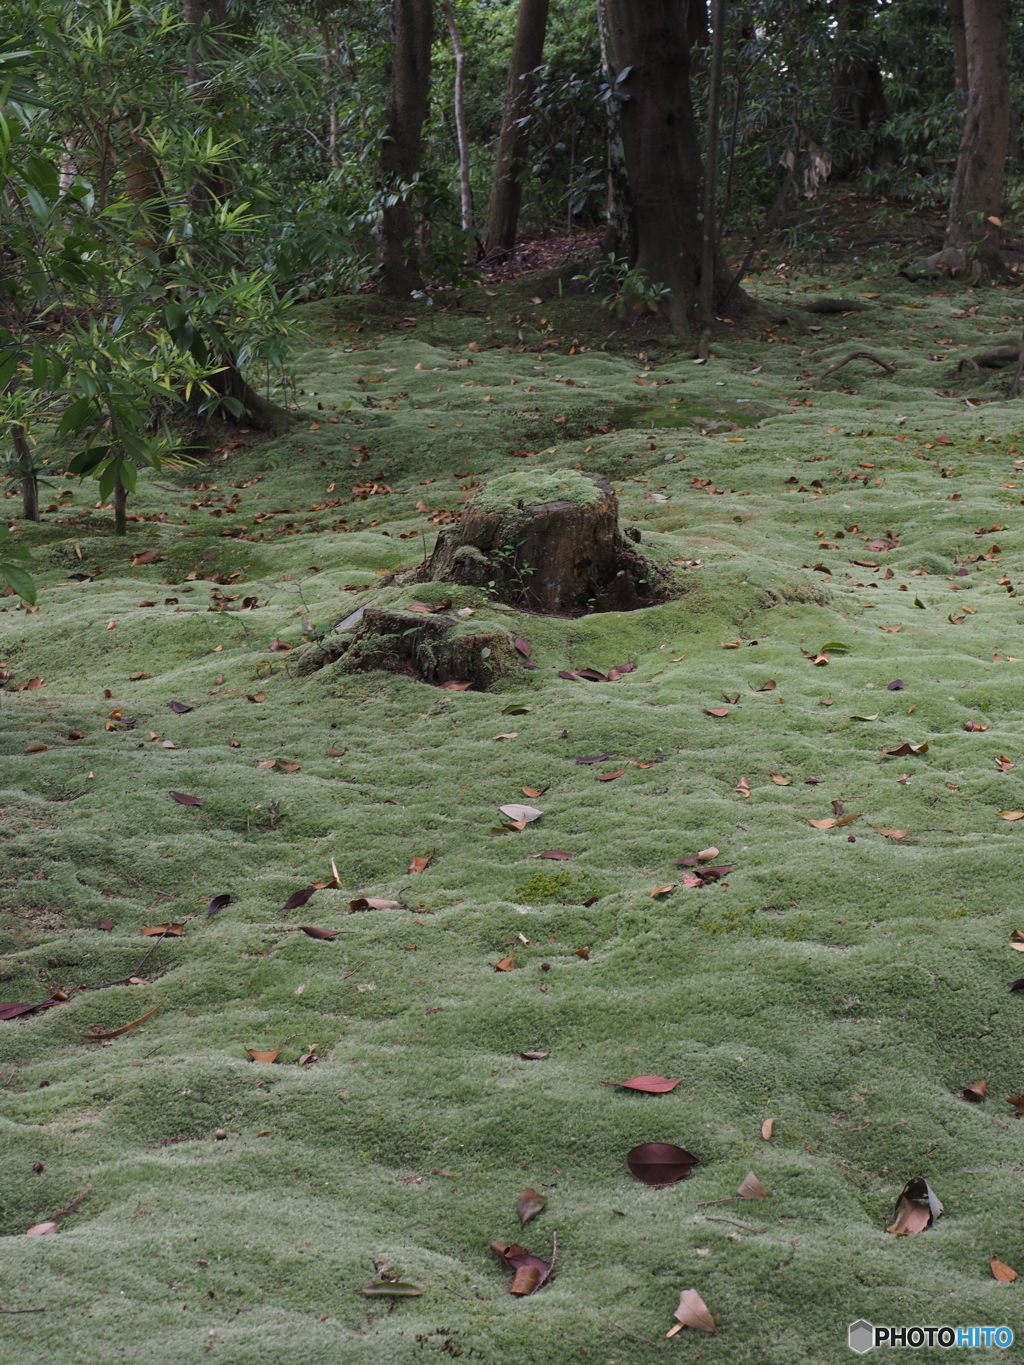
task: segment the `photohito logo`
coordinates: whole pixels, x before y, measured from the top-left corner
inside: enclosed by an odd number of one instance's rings
[[[937,1346],[948,1348],[968,1348],[1009,1347],[1014,1342],[1014,1332],[1007,1326],[875,1326],[861,1318],[848,1327],[848,1343],[851,1350],[859,1354],[864,1354],[876,1346],[884,1345],[913,1348]]]

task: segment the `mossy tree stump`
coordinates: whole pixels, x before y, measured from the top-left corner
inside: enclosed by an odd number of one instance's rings
[[[459,526],[442,530],[422,576],[428,580],[453,582],[488,590],[500,601],[542,614],[569,616],[595,611],[632,610],[661,598],[661,574],[628,543],[618,524],[618,498],[609,483],[600,475],[575,471],[528,471],[499,477],[465,506]],[[639,540],[639,532],[632,532],[630,539]]]

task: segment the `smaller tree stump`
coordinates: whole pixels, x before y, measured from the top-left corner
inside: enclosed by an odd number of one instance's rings
[[[454,582],[487,590],[504,603],[543,614],[569,616],[598,611],[632,610],[663,598],[663,574],[634,549],[618,528],[618,497],[602,475],[569,471],[528,470],[496,478],[465,507],[459,526],[442,530],[421,577],[428,580]],[[626,532],[634,542],[640,539],[639,531]]]

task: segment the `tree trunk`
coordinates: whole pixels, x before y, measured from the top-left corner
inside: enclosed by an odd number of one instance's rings
[[[832,84],[833,164],[838,175],[848,176],[860,170],[871,158],[865,155],[865,135],[888,116],[881,72],[876,64],[853,50],[859,44],[872,8],[871,0],[837,0],[835,11],[837,58]]]
[[[534,97],[534,85],[532,74],[542,61],[549,6],[549,0],[519,0],[517,23],[508,73],[505,102],[495,158],[485,231],[486,249],[489,255],[507,255],[515,246],[529,139],[529,127]]]
[[[715,269],[718,237],[716,225],[720,115],[726,17],[726,0],[714,0],[714,16],[712,57],[709,80],[702,228],[702,243],[700,289],[700,306],[705,322],[712,321]]]
[[[470,153],[464,103],[465,69],[465,51],[461,40],[450,0],[442,0],[442,7],[453,48],[455,60],[454,111],[459,159],[461,214],[462,230],[467,233],[473,228],[473,204],[470,174]]]
[[[690,63],[685,8],[675,0],[606,0],[610,65],[620,91],[628,97],[621,105],[622,136],[637,233],[636,265],[644,269],[652,282],[667,285],[671,292],[666,308],[675,332],[685,336],[694,318],[700,272],[702,238],[698,214],[701,179],[701,161],[690,87]]]
[[[10,434],[20,472],[20,482],[23,501],[23,519],[39,523],[40,519],[38,488],[38,479],[32,454],[25,427],[20,423],[11,423]]]
[[[115,481],[113,490],[115,517],[115,534],[119,536],[126,536],[126,514],[127,492],[121,480],[118,476]]]
[[[947,234],[950,244],[964,249],[973,248],[983,267],[1000,268],[1000,227],[998,222],[1001,212],[1006,153],[1008,144],[1010,104],[1009,69],[1007,52],[1008,20],[1006,0],[964,0],[968,85],[968,99],[952,187]]]
[[[408,198],[408,188],[420,169],[422,129],[428,113],[432,32],[432,0],[392,0],[390,18],[389,86],[385,135],[381,145],[379,168],[383,205],[377,240],[383,269],[382,282],[386,293],[405,297],[423,287],[415,222]]]
[[[636,262],[636,229],[621,131],[621,102],[611,70],[608,49],[607,0],[597,0],[596,7],[604,86],[604,98],[607,114],[607,190],[605,231],[602,241],[602,254],[625,258],[631,266]]]
[[[210,44],[210,29],[222,29],[228,24],[227,0],[183,0],[183,18],[194,31],[194,38],[189,47],[188,78],[197,109],[201,109],[212,97],[212,90],[199,52],[199,40]],[[189,204],[193,211],[199,213],[208,211],[214,200],[224,198],[230,191],[230,181],[223,172],[202,174],[189,190]],[[218,52],[224,45],[222,40],[217,43]],[[217,111],[215,107],[211,112],[215,118]]]
[[[955,89],[957,104],[961,109],[966,108],[968,89],[967,49],[964,10],[964,0],[947,0],[954,62]]]
[[[460,583],[490,591],[497,600],[535,612],[565,616],[597,611],[630,610],[659,599],[660,573],[628,545],[618,526],[618,498],[610,485],[601,475],[564,471],[553,474],[531,471],[493,480],[486,490],[465,507],[459,526],[440,532],[431,558],[422,573],[426,580]]]

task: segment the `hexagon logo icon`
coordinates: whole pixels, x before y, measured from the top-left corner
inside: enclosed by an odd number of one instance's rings
[[[874,1328],[867,1320],[860,1319],[849,1326],[848,1333],[848,1340],[849,1348],[860,1355],[874,1348]]]

